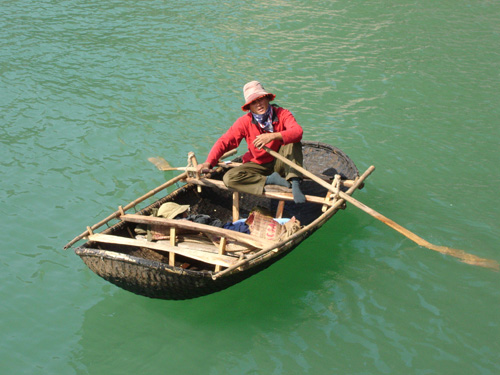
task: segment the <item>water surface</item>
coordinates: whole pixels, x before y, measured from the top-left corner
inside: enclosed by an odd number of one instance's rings
[[[95,276],[72,251],[61,250],[65,243],[94,223],[173,176],[156,171],[146,158],[162,155],[173,165],[185,165],[188,151],[203,159],[218,136],[241,114],[243,84],[256,78],[277,95],[277,103],[291,110],[305,130],[305,139],[327,142],[344,150],[363,171],[372,164],[378,168],[356,197],[431,242],[463,249],[479,256],[499,260],[499,128],[500,5],[492,1],[422,2],[278,1],[271,2],[151,1],[26,1],[2,2],[0,9],[0,105],[1,207],[3,248],[1,253],[0,364],[4,374],[104,374],[140,372],[194,374],[499,374],[499,274],[423,249],[350,205],[281,262],[241,284],[211,296],[183,302],[151,300],[124,291]]]

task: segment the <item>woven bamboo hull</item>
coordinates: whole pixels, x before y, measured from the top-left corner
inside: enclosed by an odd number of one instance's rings
[[[254,261],[237,271],[216,279],[212,279],[213,269],[187,269],[177,266],[170,266],[166,258],[152,252],[146,254],[134,252],[130,249],[110,245],[105,248],[98,249],[88,242],[75,249],[76,254],[80,256],[87,266],[100,277],[124,289],[136,294],[154,298],[179,300],[199,297],[223,290],[244,280],[265,269],[288,254],[304,240],[331,218],[338,210],[333,210],[302,235],[276,251]],[[204,187],[202,194],[197,193],[194,185],[186,185],[140,211],[139,214],[147,215],[155,208],[168,201],[174,201],[180,204],[190,204],[194,212],[215,214],[222,220],[229,220],[231,216],[231,193],[227,191],[216,191]],[[359,174],[353,162],[341,151],[331,146],[320,143],[303,142],[304,156],[304,166],[307,170],[332,176],[336,173],[347,179],[355,179]],[[321,216],[321,205],[306,203],[298,206],[291,202],[285,205],[285,217],[295,216],[305,225]],[[243,216],[256,205],[274,209],[278,203],[271,199],[247,195],[241,199],[240,210]],[[326,190],[312,181],[304,181],[302,189],[306,194],[321,196],[326,195]],[[126,223],[120,222],[102,233],[117,234],[126,233]]]
[[[172,267],[165,263],[131,256],[120,256],[113,252],[91,249],[78,248],[76,252],[90,269],[104,279],[116,285],[121,288],[137,294],[152,298],[175,300],[189,299],[203,296],[223,290],[242,281],[267,268],[291,252],[302,241],[298,241],[282,250],[277,255],[255,266],[228,276],[213,280],[211,274],[187,270],[177,267]]]

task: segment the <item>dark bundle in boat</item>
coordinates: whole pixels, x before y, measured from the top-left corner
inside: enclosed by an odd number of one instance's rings
[[[110,216],[105,222],[117,218],[119,222],[99,233],[93,233],[103,222],[96,224],[66,246],[70,246],[84,237],[88,241],[74,250],[92,271],[115,285],[134,293],[154,298],[171,299],[190,299],[223,290],[263,270],[286,255],[333,216],[344,204],[344,200],[310,179],[303,179],[302,188],[307,200],[304,204],[294,204],[291,191],[274,190],[268,185],[262,197],[229,191],[222,182],[222,177],[228,167],[220,167],[209,175],[198,178],[185,172],[178,179],[184,185],[136,213],[125,213],[138,202],[133,202]],[[349,195],[363,183],[356,166],[341,150],[326,144],[315,142],[303,142],[304,168]],[[155,218],[154,214],[165,202],[173,202],[180,205],[190,205],[190,215],[207,215],[210,219],[222,223],[230,223],[239,218],[247,218],[254,211],[253,218],[267,218],[263,212],[270,212],[273,217],[294,218],[296,224],[291,231],[271,239],[265,235],[259,236],[254,232],[247,234],[232,230],[186,220]],[[140,228],[149,230],[148,235],[139,236]],[[154,193],[167,187],[162,186],[149,193]],[[161,240],[151,241],[155,236]],[[236,158],[233,163],[241,162]]]

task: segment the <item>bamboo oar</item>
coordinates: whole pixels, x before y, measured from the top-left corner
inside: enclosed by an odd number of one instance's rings
[[[450,248],[445,246],[440,246],[430,243],[424,239],[381,214],[355,199],[342,192],[339,192],[340,197],[364,211],[399,232],[419,245],[444,254],[453,256],[468,264],[499,270],[500,269],[499,265],[496,261],[482,258],[476,256],[468,253],[462,250]]]
[[[187,171],[168,181],[147,193],[141,197],[126,205],[122,210],[118,210],[99,222],[90,227],[91,232],[92,231],[107,223],[109,221],[118,217],[123,214],[123,212],[133,207],[168,187],[183,179],[187,177]],[[88,229],[76,237],[64,246],[64,250],[68,248],[78,241],[91,234]]]
[[[189,171],[195,172],[198,170],[194,167],[174,167],[166,160],[162,157],[152,157],[148,158],[148,162],[149,161],[157,167],[157,169],[164,171],[174,171],[172,170]],[[233,155],[237,152],[237,148],[229,151],[221,156],[220,160],[224,159]]]
[[[149,161],[156,165],[159,170],[164,171],[183,171],[196,172],[197,170],[197,168],[193,167],[170,167],[172,166],[166,167],[166,165],[160,166],[159,165],[157,162],[158,162],[160,158],[148,158]],[[155,159],[155,161],[152,161],[152,159]]]
[[[455,257],[465,263],[492,269],[496,270],[500,270],[500,266],[496,261],[475,256],[462,250],[450,248],[445,246],[440,246],[432,244],[405,228],[367,206],[350,196],[342,192],[339,192],[339,196],[350,203],[399,232],[419,245],[438,252]],[[276,158],[280,160],[313,180],[330,191],[334,192],[333,187],[329,184],[316,176],[312,173],[294,163],[276,152],[265,146],[262,146],[266,151]]]

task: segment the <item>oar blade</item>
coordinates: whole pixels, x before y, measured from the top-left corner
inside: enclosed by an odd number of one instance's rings
[[[153,164],[160,170],[171,170],[172,168],[172,166],[162,157],[151,157],[147,159]]]
[[[446,246],[440,246],[428,243],[424,247],[440,252],[440,253],[452,256],[467,264],[483,267],[498,271],[500,270],[500,264],[494,260],[482,258],[479,257],[459,249],[450,248]]]

